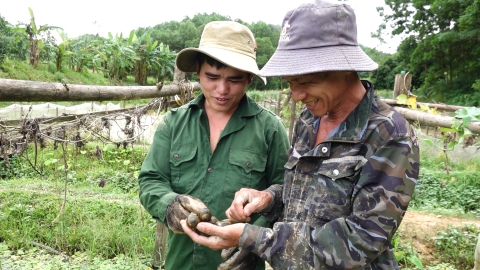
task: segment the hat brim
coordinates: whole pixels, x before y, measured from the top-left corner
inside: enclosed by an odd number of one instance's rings
[[[203,47],[199,48],[187,48],[180,51],[177,55],[176,60],[176,64],[177,68],[184,72],[196,72],[196,55],[200,52],[205,54],[228,66],[232,67],[236,69],[251,73],[261,79],[261,81],[266,85],[266,78],[259,76],[259,70],[256,61],[252,58],[243,54],[214,47]]]
[[[378,68],[378,64],[376,63],[367,55],[363,51],[359,46],[330,46],[328,47],[323,47],[292,50],[285,50],[277,49],[269,60],[259,73],[260,76],[271,77],[294,76],[319,72],[334,71],[372,71]]]

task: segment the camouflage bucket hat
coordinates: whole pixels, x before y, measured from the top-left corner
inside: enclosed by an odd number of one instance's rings
[[[257,46],[252,32],[245,26],[239,23],[231,21],[214,21],[205,25],[205,27],[201,36],[200,43],[198,48],[187,48],[182,50],[177,54],[176,61],[176,65],[181,71],[188,72],[196,72],[196,55],[200,52],[205,54],[223,63],[228,66],[247,72],[251,73],[259,77],[265,84],[267,79],[258,75],[259,71],[256,61],[256,54]]]
[[[358,44],[357,37],[356,17],[351,7],[346,4],[321,0],[314,0],[303,3],[299,7],[288,12],[284,18],[278,46],[275,52],[260,72],[260,76],[292,76],[327,71],[372,71],[378,68],[378,64],[365,54]]]

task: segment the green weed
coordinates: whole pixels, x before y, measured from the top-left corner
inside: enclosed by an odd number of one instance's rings
[[[447,262],[453,264],[460,269],[471,269],[474,265],[474,252],[479,230],[476,226],[470,225],[466,225],[462,227],[450,226],[444,231],[438,233],[435,239],[435,250],[442,256],[439,256],[442,262]]]
[[[424,268],[418,253],[414,249],[411,243],[406,243],[402,241],[401,233],[398,230],[393,237],[392,242],[394,249],[395,256],[402,269],[408,267],[417,267],[414,269],[424,269]]]
[[[461,213],[469,213],[475,215],[480,213],[480,184],[480,172],[451,172],[449,175],[442,172],[435,173],[431,171],[426,172],[422,173],[421,172],[410,206],[421,210],[425,208],[449,209],[456,210],[456,214]]]
[[[128,254],[132,256],[145,256],[153,254],[154,227],[155,223],[139,204],[134,196],[127,199],[106,199],[86,193],[68,197],[66,207],[57,222],[52,223],[58,213],[60,206],[61,196],[54,194],[53,190],[48,192],[35,190],[21,191],[0,191],[0,198],[2,210],[0,216],[1,227],[0,236],[13,250],[25,250],[31,248],[34,241],[71,255],[79,251],[88,253],[92,258],[98,256],[106,258],[113,258],[120,254]]]

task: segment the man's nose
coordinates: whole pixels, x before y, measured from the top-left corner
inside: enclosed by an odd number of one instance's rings
[[[307,95],[304,91],[298,89],[292,88],[291,89],[292,94],[292,99],[296,101],[300,101],[304,99]]]
[[[217,89],[218,93],[223,94],[224,94],[228,93],[229,89],[229,85],[228,81],[220,80],[219,81],[217,87]]]

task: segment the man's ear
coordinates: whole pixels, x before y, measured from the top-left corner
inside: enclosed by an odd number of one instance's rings
[[[197,78],[199,78],[200,72],[200,68],[198,62],[196,62],[195,66],[197,71],[196,74]]]
[[[253,81],[253,77],[254,75],[250,73],[249,74],[247,84],[250,85],[251,85],[252,81]]]

